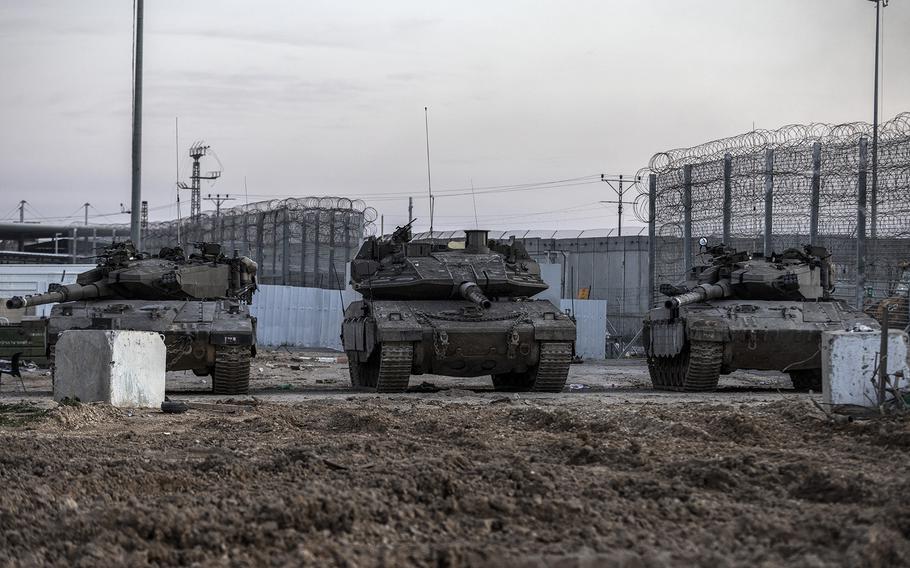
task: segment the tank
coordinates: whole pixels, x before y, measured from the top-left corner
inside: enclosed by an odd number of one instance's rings
[[[875,319],[833,297],[834,288],[829,253],[821,247],[792,248],[766,258],[758,253],[750,254],[720,245],[704,249],[703,257],[710,259],[709,265],[694,268],[685,286],[661,285],[659,289],[667,297],[660,306],[650,310],[644,321],[643,338],[651,379],[655,389],[703,391],[716,389],[720,375],[741,369],[782,371],[788,373],[796,390],[821,390],[821,333],[835,330],[880,330]]]
[[[181,248],[163,248],[156,257],[138,253],[129,241],[105,249],[96,268],[78,275],[75,285],[51,285],[46,293],[9,299],[5,304],[12,309],[55,303],[47,322],[48,359],[52,362],[56,342],[60,332],[78,329],[121,329],[161,332],[167,346],[167,370],[190,370],[200,376],[211,375],[213,392],[217,394],[241,394],[248,391],[251,358],[256,352],[256,321],[248,309],[256,289],[256,262],[235,253],[229,258],[222,254],[220,244],[196,243],[197,253],[186,256]]]
[[[342,342],[348,357],[352,386],[384,392],[406,391],[411,375],[430,374],[458,377],[491,376],[496,390],[555,392],[563,390],[574,351],[575,323],[550,302],[531,298],[548,287],[540,276],[540,268],[521,243],[489,241],[487,230],[465,230],[465,245],[412,241],[410,225],[398,228],[389,238],[368,238],[350,264],[352,286],[363,298],[347,307],[342,327]]]

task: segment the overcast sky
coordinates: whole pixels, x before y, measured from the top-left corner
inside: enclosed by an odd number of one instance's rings
[[[775,128],[789,123],[871,121],[874,3],[864,0],[665,0],[388,2],[148,0],[145,9],[145,95],[143,125],[143,197],[149,201],[153,220],[174,217],[175,117],[180,119],[181,178],[189,174],[186,150],[192,140],[205,139],[223,163],[223,177],[202,193],[229,193],[243,201],[246,175],[250,201],[282,196],[333,195],[361,198],[384,214],[387,228],[407,219],[407,194],[413,194],[420,228],[428,222],[424,106],[428,106],[433,188],[441,193],[475,185],[479,224],[488,228],[608,228],[616,225],[615,207],[597,204],[611,197],[605,184],[594,181],[537,190],[487,193],[483,188],[623,173],[634,174],[656,152],[761,128]],[[0,214],[10,217],[20,198],[31,203],[29,218],[81,216],[81,203],[92,202],[92,215],[114,212],[130,201],[131,54],[133,4],[130,0],[0,1]],[[884,10],[883,117],[910,110],[910,3],[897,0]],[[436,229],[458,229],[475,225],[470,191],[436,199]],[[98,217],[97,222],[128,222],[128,216]]]

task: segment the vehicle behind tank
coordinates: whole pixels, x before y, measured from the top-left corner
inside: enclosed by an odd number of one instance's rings
[[[694,269],[685,286],[661,285],[660,290],[667,298],[662,305],[651,310],[644,321],[643,336],[652,384],[658,389],[703,391],[716,389],[720,375],[741,369],[782,371],[788,373],[797,390],[821,390],[821,334],[825,331],[862,329],[871,330],[879,329],[877,321],[833,296],[834,288],[828,252],[822,247],[806,246],[802,250],[793,248],[766,258],[760,254],[750,254],[719,245],[704,250],[711,263]]]
[[[410,224],[397,229],[390,238],[368,238],[350,265],[353,288],[364,297],[348,306],[342,328],[342,341],[349,360],[352,385],[384,392],[406,391],[411,374],[433,374],[457,377],[491,376],[496,390],[559,392],[564,386],[574,351],[575,323],[550,302],[531,298],[548,287],[540,275],[540,268],[520,243],[487,241],[487,231],[467,230],[463,250],[430,242],[411,241]]]
[[[116,244],[105,250],[97,267],[78,276],[75,284],[51,286],[46,294],[13,298],[7,301],[7,307],[14,308],[59,302],[52,309],[47,322],[48,357],[52,362],[58,335],[64,331],[78,329],[117,329],[159,332],[163,335],[167,350],[167,367],[168,371],[189,370],[200,376],[211,375],[213,392],[220,394],[242,394],[249,390],[250,359],[256,352],[256,319],[250,315],[249,307],[256,289],[256,263],[236,254],[231,258],[223,256],[220,245],[198,242],[197,253],[186,256],[180,248],[165,248],[155,257],[138,254],[130,242]]]

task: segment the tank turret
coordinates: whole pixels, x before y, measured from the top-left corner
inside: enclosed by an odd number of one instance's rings
[[[370,238],[363,245],[351,264],[352,287],[368,299],[423,299],[428,300],[467,299],[483,308],[488,308],[491,298],[530,297],[548,288],[540,275],[540,267],[530,256],[522,244],[514,242],[497,243],[488,240],[488,231],[467,229],[464,246],[456,248],[452,243],[442,244],[410,240],[410,225],[396,229],[390,238]]]
[[[823,247],[807,246],[802,249],[790,248],[781,253],[766,257],[757,253],[751,255],[720,245],[707,248],[704,253],[710,257],[710,264],[694,269],[685,292],[680,293],[680,286],[662,286],[661,290],[671,297],[663,303],[669,309],[704,301],[725,298],[764,300],[811,300],[822,301],[830,299],[832,291],[829,255]]]
[[[104,250],[97,267],[79,275],[75,284],[66,285],[52,284],[46,293],[10,298],[6,303],[7,308],[20,308],[53,303],[95,299],[194,300],[236,299],[251,302],[256,288],[256,262],[236,254],[232,259],[222,255],[220,245],[212,243],[196,243],[198,252],[185,257],[181,248],[164,248],[157,256],[151,257],[138,253],[130,242],[116,244]]]

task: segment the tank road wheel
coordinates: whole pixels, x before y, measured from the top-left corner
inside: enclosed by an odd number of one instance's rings
[[[371,388],[375,389],[379,372],[379,360],[378,355],[375,350],[367,362],[359,362],[355,361],[353,352],[347,352],[349,364],[349,371],[352,388]]]
[[[382,393],[398,393],[405,392],[408,386],[413,360],[413,347],[412,343],[382,343],[379,360],[378,371],[375,384],[376,391]]]
[[[804,392],[810,391],[818,392],[822,392],[822,376],[821,369],[808,369],[804,370],[797,370],[789,371],[789,375],[795,391]]]
[[[673,357],[650,357],[648,361],[649,371],[654,388],[661,390],[688,391],[708,391],[716,389],[719,378],[723,355],[723,344],[718,342],[694,341],[689,343],[683,352]]]
[[[562,391],[566,382],[572,357],[572,343],[542,342],[540,346],[540,357],[538,365],[525,372],[497,374],[492,377],[495,390],[511,392],[524,392],[528,391],[557,393]]]
[[[212,374],[212,390],[214,394],[230,395],[245,394],[249,391],[250,361],[251,351],[249,347],[217,345],[215,349],[215,362]]]

